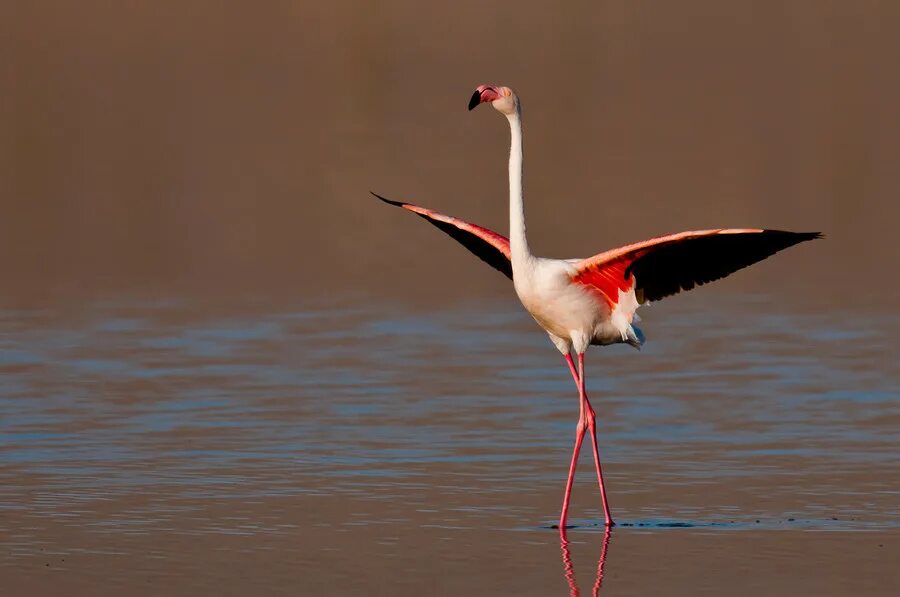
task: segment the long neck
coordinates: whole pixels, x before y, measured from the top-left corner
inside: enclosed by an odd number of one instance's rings
[[[521,113],[517,102],[515,112],[507,117],[509,121],[511,133],[511,142],[509,162],[510,210],[510,247],[513,265],[524,262],[532,257],[527,242],[524,210],[523,187],[523,163],[522,124]]]

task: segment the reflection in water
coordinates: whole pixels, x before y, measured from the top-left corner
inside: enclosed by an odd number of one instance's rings
[[[560,545],[564,569],[564,576],[569,587],[571,597],[578,597],[580,593],[575,577],[574,567],[572,562],[567,535],[565,528],[560,528]],[[592,595],[597,596],[602,585],[606,561],[611,535],[611,531],[612,527],[606,525],[597,567],[596,579],[593,588]]]
[[[580,593],[575,578],[574,569],[568,544],[568,540],[564,528],[560,528],[560,544],[564,568],[564,576],[570,589],[570,595],[573,597],[577,597]]]

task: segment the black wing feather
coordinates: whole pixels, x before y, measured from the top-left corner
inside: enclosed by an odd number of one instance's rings
[[[492,245],[471,233],[447,223],[432,219],[422,214],[415,214],[424,219],[451,237],[480,259],[512,280],[512,269],[510,260]]]
[[[510,259],[493,245],[475,234],[453,224],[432,218],[425,214],[417,212],[413,212],[455,240],[480,259],[512,280],[512,269]],[[372,192],[372,195],[386,203],[398,207],[404,207],[405,203],[388,199]]]
[[[633,261],[624,273],[626,277],[633,273],[636,279],[637,289],[643,291],[643,300],[656,301],[684,290],[690,290],[697,286],[722,278],[738,270],[760,261],[784,249],[799,243],[822,237],[818,232],[801,233],[773,230],[765,230],[758,233],[736,234],[719,234],[682,240],[657,246]]]

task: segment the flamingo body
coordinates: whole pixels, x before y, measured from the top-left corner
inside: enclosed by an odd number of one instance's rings
[[[576,353],[583,353],[590,344],[606,345],[621,342],[627,342],[640,347],[638,332],[630,325],[637,305],[632,284],[616,294],[614,298],[605,296],[593,286],[575,281],[578,271],[573,261],[537,258],[522,275],[514,278],[514,285],[518,296],[523,305],[536,321],[550,336],[555,345],[565,354],[574,349]]]
[[[585,391],[584,354],[590,345],[628,344],[639,349],[645,340],[642,332],[634,324],[639,306],[721,278],[795,244],[821,237],[817,232],[800,233],[752,228],[727,228],[684,232],[662,236],[603,252],[585,259],[551,259],[534,256],[529,249],[525,232],[524,201],[522,190],[522,132],[519,100],[510,88],[482,85],[477,88],[469,104],[470,110],[481,103],[489,103],[509,120],[511,136],[509,168],[510,190],[510,238],[483,227],[413,204],[390,200],[372,193],[384,202],[415,213],[453,238],[482,260],[511,279],[521,303],[563,355],[579,391],[580,413],[559,526],[564,531],[576,462],[585,432],[590,430],[595,464],[607,526],[613,525],[601,469],[596,437],[595,414]],[[577,369],[572,357],[572,350],[578,357]]]

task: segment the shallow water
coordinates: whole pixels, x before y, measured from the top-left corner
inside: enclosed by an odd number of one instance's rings
[[[566,594],[572,582],[588,595],[594,586],[605,532],[589,455],[584,455],[574,491],[567,547],[561,550],[556,522],[577,413],[577,396],[561,358],[525,315],[513,304],[461,305],[451,310],[411,313],[388,307],[293,310],[258,303],[213,308],[197,301],[100,301],[73,313],[50,308],[0,313],[0,573],[6,585],[25,591],[87,588],[150,593],[177,591],[413,594],[423,591],[442,593]],[[693,297],[643,309],[647,344],[641,353],[625,346],[591,350],[588,361],[588,389],[598,414],[601,452],[617,525],[606,539],[601,590],[606,594],[741,592],[891,593],[900,587],[894,565],[900,552],[900,454],[897,441],[900,320],[894,314],[848,320],[836,312],[801,313],[759,298],[714,305]]]

